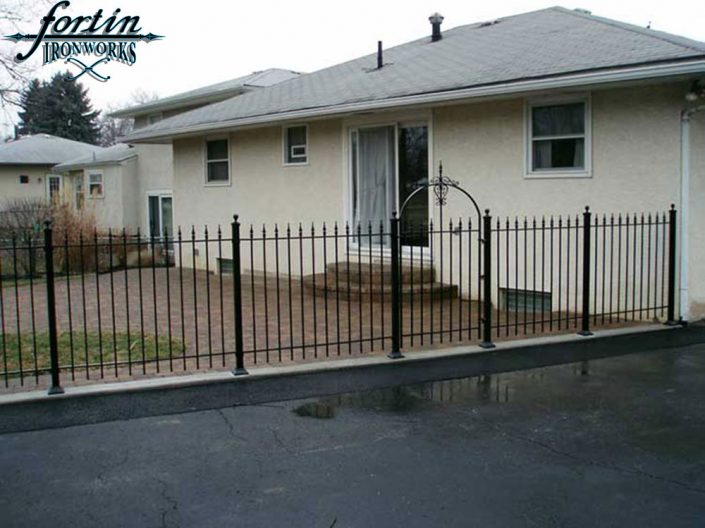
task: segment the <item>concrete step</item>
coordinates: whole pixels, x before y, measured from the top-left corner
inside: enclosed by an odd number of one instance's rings
[[[375,262],[371,263],[361,262],[334,262],[327,265],[328,277],[334,281],[337,273],[339,281],[347,283],[349,274],[350,283],[375,284],[391,284],[391,264],[386,262],[384,263]],[[431,265],[427,263],[422,267],[420,262],[414,264],[413,268],[407,265],[402,265],[400,269],[401,273],[401,280],[402,284],[411,283],[431,283],[435,282],[435,271]]]
[[[350,283],[339,274],[337,284],[334,274],[328,273],[327,277],[323,273],[304,277],[302,283],[305,291],[312,295],[322,297],[328,295],[329,298],[349,299],[355,301],[361,298],[363,302],[391,301],[391,280],[383,282],[360,282],[351,278]],[[401,288],[402,299],[407,300],[413,295],[415,300],[428,302],[454,298],[458,297],[458,286],[435,282],[426,282],[402,283]]]

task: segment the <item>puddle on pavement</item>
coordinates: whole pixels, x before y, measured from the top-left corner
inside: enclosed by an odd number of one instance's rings
[[[324,419],[335,418],[337,408],[347,407],[387,412],[403,413],[411,412],[435,405],[463,403],[508,403],[516,399],[518,386],[542,384],[544,379],[548,375],[547,368],[524,371],[406,385],[377,390],[349,393],[322,398],[313,402],[307,402],[295,408],[293,412],[300,416]],[[584,364],[569,365],[576,378],[588,374],[588,365]]]

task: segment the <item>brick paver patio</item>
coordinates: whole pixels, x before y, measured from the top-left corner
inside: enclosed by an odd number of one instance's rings
[[[59,332],[86,332],[100,335],[107,341],[113,332],[130,335],[132,365],[114,364],[114,350],[106,345],[102,379],[131,378],[181,372],[192,372],[231,368],[234,364],[233,284],[230,276],[221,276],[185,268],[144,268],[58,278],[56,283],[57,323]],[[326,296],[314,296],[301,287],[298,279],[280,275],[278,287],[274,277],[252,276],[248,273],[243,276],[243,337],[246,353],[245,366],[307,361],[387,352],[391,344],[391,307],[388,301],[371,302],[366,297],[346,299],[329,292]],[[404,349],[448,346],[479,342],[478,303],[455,299],[433,300],[426,296],[404,301],[402,319]],[[4,325],[0,334],[39,334],[47,331],[46,285],[42,282],[20,284],[16,289],[12,282],[5,280],[0,298]],[[579,321],[574,313],[528,315],[495,311],[495,338],[510,339],[536,334],[576,331]],[[87,365],[84,343],[74,342],[74,364],[63,366],[63,383],[93,382],[102,377],[95,365]],[[33,349],[23,350],[22,362],[25,370],[24,389],[47,385],[46,375],[33,376]],[[141,335],[160,336],[159,362],[142,362]],[[0,378],[11,389],[19,387],[19,375]]]

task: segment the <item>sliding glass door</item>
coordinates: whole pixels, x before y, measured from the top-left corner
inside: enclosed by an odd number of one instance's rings
[[[378,232],[380,223],[384,224],[386,232],[393,211],[397,211],[406,198],[418,187],[428,182],[428,130],[425,124],[397,124],[391,125],[357,128],[352,130],[350,147],[351,159],[352,220],[355,229],[359,223],[363,233],[367,233],[367,226],[371,224],[374,232]],[[402,241],[402,246],[428,247],[428,240],[426,231],[429,215],[427,189],[414,196],[404,211]],[[369,237],[362,237],[361,244],[369,245]]]
[[[398,171],[399,205],[401,206],[413,191],[428,183],[428,130],[426,125],[418,125],[414,126],[400,126],[398,132]],[[401,223],[401,240],[402,246],[415,247],[428,247],[428,233],[429,207],[428,188],[424,188],[412,197],[406,206]]]

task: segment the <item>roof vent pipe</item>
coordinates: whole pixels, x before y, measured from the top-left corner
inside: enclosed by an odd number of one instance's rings
[[[432,26],[432,32],[431,41],[434,42],[438,41],[442,39],[441,29],[441,25],[444,19],[444,18],[440,13],[436,12],[428,18]]]
[[[377,58],[377,69],[381,69],[383,66],[383,56],[382,45],[382,41],[378,41]]]

